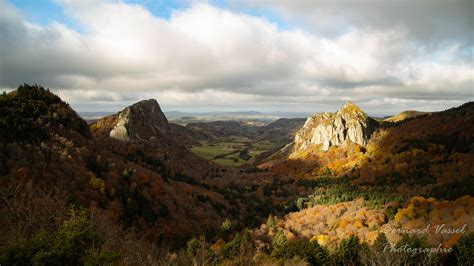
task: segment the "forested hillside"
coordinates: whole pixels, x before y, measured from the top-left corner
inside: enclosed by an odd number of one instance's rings
[[[100,264],[116,263],[126,265],[280,265],[382,265],[415,264],[421,260],[433,264],[473,264],[474,176],[474,103],[467,103],[457,108],[408,119],[396,123],[384,122],[361,143],[353,143],[349,136],[340,142],[331,142],[326,151],[319,141],[307,142],[296,157],[262,157],[263,161],[246,163],[238,167],[224,167],[195,155],[190,148],[204,140],[210,141],[209,132],[227,138],[239,131],[242,125],[222,123],[183,128],[167,124],[156,107],[152,113],[162,118],[148,117],[145,113],[135,116],[129,107],[118,113],[87,124],[59,97],[39,86],[22,85],[15,91],[0,96],[0,237],[0,261],[1,265]],[[281,120],[246,137],[263,145],[258,136],[266,139],[285,134],[278,142],[291,136],[294,127],[303,124],[301,120]],[[407,246],[428,251],[439,245],[447,250],[428,256],[427,252],[409,253],[386,252],[387,248]],[[113,137],[112,129],[120,128],[130,135],[122,140]],[[458,231],[441,234],[436,230],[439,226]],[[414,234],[406,230],[421,230],[431,225],[423,234]],[[170,130],[163,133],[153,122]],[[148,108],[137,103],[135,107],[142,111]],[[311,129],[311,138],[320,131]],[[204,133],[197,128],[212,128]],[[225,131],[219,131],[217,125],[225,127]],[[345,118],[344,123],[351,124],[350,118]],[[306,124],[316,128],[319,123]]]

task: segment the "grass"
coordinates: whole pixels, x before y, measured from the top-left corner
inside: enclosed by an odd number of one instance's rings
[[[232,142],[237,143],[247,143],[251,141],[250,139],[244,136],[233,136],[231,137],[232,141]]]
[[[251,140],[245,137],[235,136],[215,140],[212,144],[208,142],[200,142],[201,146],[193,146],[190,151],[203,158],[225,166],[238,166],[249,162],[239,158],[239,152],[246,149],[250,150],[248,154],[252,157],[249,161],[258,155],[275,147],[275,144],[269,141],[252,142]],[[219,158],[215,157],[219,156]]]
[[[269,150],[275,148],[275,144],[269,141],[260,141],[253,144],[253,147],[258,150]]]
[[[205,145],[203,146],[193,146],[191,149],[192,152],[201,157],[208,160],[212,160],[217,156],[219,155],[228,153],[234,150],[233,148],[226,145]]]
[[[250,150],[249,153],[252,157],[254,157],[261,154],[262,153],[267,151],[269,150]]]
[[[224,159],[217,159],[213,160],[214,162],[224,166],[230,166],[232,167],[242,165],[245,163],[246,163],[246,161],[238,159],[236,163],[232,158],[226,158]]]

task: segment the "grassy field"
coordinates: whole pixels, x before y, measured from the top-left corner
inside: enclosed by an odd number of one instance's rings
[[[216,140],[211,143],[202,141],[200,146],[192,146],[191,151],[197,155],[207,160],[210,160],[221,165],[228,166],[237,166],[242,165],[252,160],[256,156],[271,149],[275,148],[275,144],[269,141],[262,141],[256,142],[241,136],[232,136],[232,137]],[[240,156],[241,151],[248,151],[248,157]]]
[[[198,146],[193,146],[191,150],[194,153],[207,160],[212,160],[217,156],[219,155],[228,153],[234,150],[233,148],[228,146],[229,145],[212,145],[206,144],[208,145]]]

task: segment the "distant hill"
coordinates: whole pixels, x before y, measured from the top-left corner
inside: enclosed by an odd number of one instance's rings
[[[391,122],[399,122],[409,118],[411,118],[422,115],[429,114],[429,112],[423,112],[412,110],[406,110],[408,111],[403,111],[396,115],[385,119],[382,121]]]
[[[293,138],[296,131],[304,125],[305,119],[303,118],[281,118],[265,126],[261,127],[257,129],[258,135],[256,139],[273,141],[273,142],[281,144],[286,144],[290,142]]]
[[[89,121],[90,121],[102,118],[103,117],[108,116],[114,113],[115,112],[104,112],[98,111],[100,112],[79,112],[79,114],[84,120]]]
[[[251,123],[270,123],[277,120],[281,118],[301,118],[306,116],[306,113],[292,112],[259,112],[253,111],[231,112],[187,112],[172,111],[168,112],[164,112],[170,121],[176,124],[185,125],[192,123],[203,123],[219,121],[233,121]]]

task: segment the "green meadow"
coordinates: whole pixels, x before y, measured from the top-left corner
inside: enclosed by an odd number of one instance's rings
[[[239,136],[232,136],[232,137],[215,140],[211,142],[201,142],[199,146],[197,145],[192,147],[190,151],[203,158],[224,166],[239,166],[249,162],[254,159],[257,155],[270,150],[276,147],[276,145],[269,141],[253,141],[245,137]],[[241,156],[241,152],[249,156]]]

